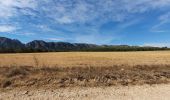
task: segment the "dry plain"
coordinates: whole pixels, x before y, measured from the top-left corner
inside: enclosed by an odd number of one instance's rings
[[[68,52],[48,53],[37,53],[9,54],[0,54],[0,66],[9,66],[37,66],[54,67],[58,66],[63,67],[85,67],[89,66],[98,67],[106,67],[116,65],[162,65],[170,65],[170,51],[150,51],[146,52],[147,51],[143,52]],[[37,63],[35,61],[36,59]]]
[[[128,98],[130,100],[149,100],[153,99],[162,100],[168,100],[170,92],[170,51],[150,51],[146,52],[68,52],[46,53],[34,53],[12,54],[0,54],[0,99],[4,100],[9,99],[18,99],[23,100],[42,99],[46,100],[51,99],[59,99],[63,100],[70,99],[83,99],[87,100],[96,99],[101,99],[103,98],[112,100],[112,98],[119,100],[124,100]]]

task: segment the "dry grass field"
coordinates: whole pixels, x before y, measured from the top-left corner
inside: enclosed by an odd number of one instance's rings
[[[94,88],[98,89],[101,87],[109,87],[113,86],[117,87],[121,87],[123,90],[117,92],[119,95],[119,92],[122,93],[122,91],[129,91],[128,89],[124,89],[123,87],[132,87],[131,92],[133,92],[133,86],[141,86],[138,88],[144,88],[148,89],[145,85],[170,84],[170,51],[154,51],[150,52],[69,52],[47,53],[41,53],[9,54],[0,54],[0,92],[2,90],[3,96],[0,95],[0,100],[2,96],[3,97],[14,98],[20,99],[16,97],[16,96],[20,90],[24,90],[33,91],[37,94],[37,89],[43,90],[47,90],[49,92],[44,92],[44,94],[51,94],[52,91],[58,89],[66,89],[66,93],[64,97],[70,93],[70,89],[66,88],[79,89],[84,92],[81,88],[89,89],[89,92],[96,92],[90,88]],[[19,90],[18,92],[13,92],[14,96],[7,95],[9,90],[12,91]],[[158,86],[157,90],[163,91],[159,86]],[[83,98],[78,96],[73,99],[79,98]],[[27,91],[24,95],[28,96]],[[31,98],[36,98],[35,95]],[[50,95],[45,96],[50,98]],[[153,91],[149,89],[146,91]],[[120,99],[122,97],[120,93]],[[53,97],[48,99],[54,99]],[[83,93],[81,91],[80,95]],[[43,93],[41,94],[43,98]],[[57,96],[56,98],[61,98]],[[96,96],[91,97],[93,98]]]
[[[0,84],[2,88],[10,87],[14,88],[17,87],[21,88],[22,87],[30,87],[30,86],[38,88],[44,87],[53,88],[63,87],[86,86],[91,86],[89,87],[98,86],[105,86],[120,85],[155,84],[164,83],[168,83],[170,78],[170,51],[154,51],[150,52],[69,52],[47,53],[34,53],[20,54],[0,54]]]
[[[37,53],[31,54],[33,53],[19,54],[0,54],[0,65],[1,67],[20,66],[31,66],[36,67],[34,66],[44,67],[42,66],[49,67],[57,67],[55,66],[62,67],[85,67],[89,66],[96,67],[106,67],[116,65],[161,65],[170,65],[170,51],[150,51],[146,52],[68,52],[48,53]]]

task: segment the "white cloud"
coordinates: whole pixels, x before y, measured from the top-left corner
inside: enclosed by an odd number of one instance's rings
[[[162,24],[165,23],[170,23],[170,12],[169,12],[165,14],[164,14],[159,17],[159,21],[160,20]]]
[[[170,47],[170,43],[146,43],[141,46],[146,46],[159,47]]]
[[[170,31],[168,27],[167,29],[166,26],[164,29],[164,26],[168,24],[170,24],[170,12],[168,12],[164,14],[159,17],[158,20],[159,21],[158,24],[154,25],[151,29],[152,32],[160,32],[158,33],[169,32]]]
[[[46,31],[50,32],[48,31],[54,31],[46,25],[35,25],[36,28],[40,28],[38,29],[48,32]]]
[[[74,21],[70,18],[68,17],[70,16],[64,16],[59,19],[56,19],[59,23],[64,24],[72,23]]]
[[[17,30],[17,28],[13,26],[7,25],[0,25],[0,32],[12,32],[16,30]]]
[[[74,41],[73,39],[73,41],[79,43],[90,43],[95,44],[93,43],[98,44],[109,44],[114,40],[116,40],[121,37],[115,36],[117,35],[107,33],[103,34],[100,33],[98,29],[92,29],[94,28],[88,29],[89,28],[86,28],[82,29],[82,30],[84,34],[83,34],[80,32],[77,34],[73,36]]]
[[[21,35],[30,36],[31,35],[35,35],[35,33],[27,32],[23,32],[25,33],[21,33]]]
[[[135,24],[139,22],[138,21],[134,19],[133,19],[135,15],[135,14],[148,12],[152,10],[163,10],[170,7],[170,0],[0,0],[0,20],[11,18],[18,16],[25,15],[38,16],[36,20],[44,20],[40,18],[52,19],[53,23],[62,24],[74,24],[72,23],[84,24],[89,23],[98,26],[107,22],[110,21],[124,23],[119,27],[125,28]],[[165,15],[164,17],[160,18],[160,21],[162,18],[162,22],[165,22],[165,19],[169,20],[169,15]],[[41,27],[43,26],[39,27],[45,31],[54,31],[47,27]],[[162,32],[165,30],[158,30],[156,31]],[[33,9],[37,12],[33,12],[33,11],[29,9]],[[127,21],[128,19],[128,23],[126,23]],[[40,16],[41,18],[38,17]]]
[[[142,18],[137,18],[132,20],[122,23],[124,24],[120,24],[118,27],[120,28],[118,28],[119,30],[122,29],[127,28],[136,24],[140,22],[141,20],[142,22]]]
[[[116,37],[109,36],[105,36],[98,34],[91,34],[85,35],[87,34],[83,35],[79,35],[75,36],[75,38],[74,42],[82,43],[86,43],[99,44],[110,44]]]
[[[94,20],[98,20],[98,22],[105,21],[109,20],[118,21],[118,22],[123,21],[127,19],[135,13],[141,13],[157,9],[157,10],[162,9],[163,9],[170,6],[170,0],[91,0],[93,1],[85,0],[1,0],[0,3],[0,18],[6,18],[19,15],[18,14],[18,12],[16,8],[20,8],[21,9],[21,13],[26,14],[31,14],[35,16],[32,12],[28,10],[24,10],[24,8],[30,8],[38,11],[48,18],[50,18],[61,24],[68,24],[77,22],[78,23],[83,23],[90,22]]]
[[[17,12],[17,8],[21,9],[24,8],[30,8],[35,9],[37,5],[36,0],[0,0],[0,18],[7,18],[11,17],[16,16],[20,13]]]
[[[47,40],[54,41],[62,41],[66,39],[56,38],[46,38]]]
[[[28,3],[33,6],[29,6],[33,8],[34,8],[38,5],[39,6],[35,9],[38,11],[42,13],[48,18],[50,18],[61,24],[68,24],[78,22],[76,23],[81,23],[92,22],[93,20],[97,20],[98,22],[105,21],[110,20],[117,21],[119,22],[129,18],[129,16],[131,16],[135,13],[141,13],[156,9],[162,9],[165,7],[169,7],[170,5],[170,0],[132,0],[95,0],[91,1],[87,0],[63,0],[46,0],[40,1],[42,0],[38,0],[35,2],[34,0],[27,0],[32,2],[29,2],[25,3],[25,5],[28,5]],[[34,1],[34,5],[31,4],[33,1]]]

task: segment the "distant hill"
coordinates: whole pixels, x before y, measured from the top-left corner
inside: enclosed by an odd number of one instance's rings
[[[23,52],[24,49],[25,51],[25,45],[18,40],[6,38],[4,37],[0,37],[0,52],[5,52],[3,53],[10,52]]]
[[[119,45],[99,45],[91,44],[81,43],[77,43],[59,42],[47,42],[40,40],[35,40],[30,42],[26,44],[23,43],[18,40],[14,39],[10,39],[5,37],[0,37],[0,53],[16,53],[33,52],[57,52],[74,51],[146,51],[163,50],[169,50],[169,48],[165,47],[141,47],[137,46]]]
[[[31,42],[30,42],[25,45],[26,47],[27,48],[32,51],[47,52],[63,51],[75,51],[84,50],[92,48],[98,47],[97,45],[89,44],[74,43],[62,42],[47,42],[40,40],[35,40]]]

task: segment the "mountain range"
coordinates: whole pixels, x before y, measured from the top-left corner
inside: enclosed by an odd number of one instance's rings
[[[59,42],[46,42],[42,40],[35,40],[25,44],[19,41],[19,40],[7,38],[5,37],[0,37],[0,53],[16,53],[33,52],[58,52],[75,51],[145,51],[162,50],[169,50],[169,48],[165,47],[141,47],[137,46],[119,45],[99,45],[91,44],[81,43],[77,43]]]

